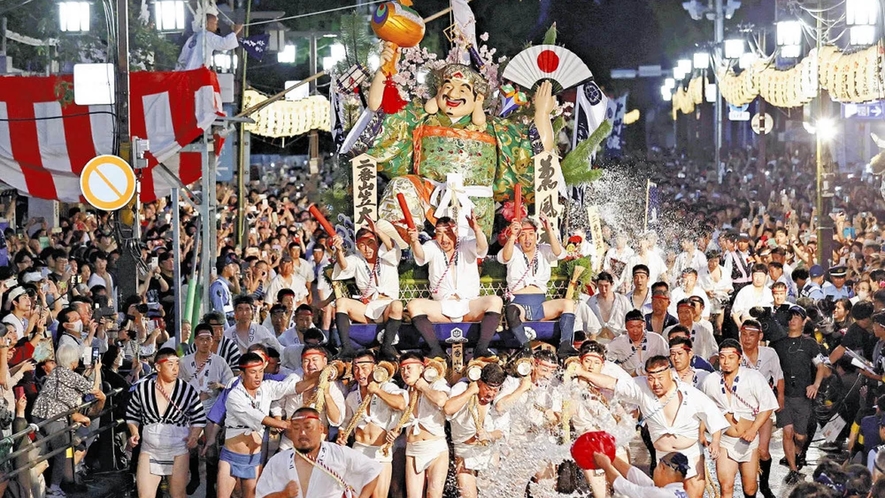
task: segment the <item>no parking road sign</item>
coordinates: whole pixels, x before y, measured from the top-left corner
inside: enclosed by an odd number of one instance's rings
[[[87,163],[80,175],[80,187],[85,200],[94,207],[106,211],[114,211],[122,208],[129,203],[135,192],[136,180],[132,167],[122,158],[112,155],[102,155],[94,158]]]

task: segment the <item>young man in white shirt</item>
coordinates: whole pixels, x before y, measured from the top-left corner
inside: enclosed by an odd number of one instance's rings
[[[644,366],[647,359],[656,356],[666,356],[670,353],[666,341],[660,334],[646,332],[645,327],[645,320],[640,310],[630,310],[626,315],[624,321],[627,333],[616,338],[608,345],[608,357],[622,368],[629,374],[634,377],[644,374]]]
[[[531,340],[526,334],[523,321],[544,321],[560,318],[560,340],[559,353],[561,357],[570,356],[577,353],[572,344],[574,335],[575,313],[575,302],[571,299],[545,299],[551,273],[551,266],[566,255],[557,236],[551,237],[551,244],[537,244],[537,224],[530,217],[520,221],[514,220],[510,226],[510,233],[505,244],[497,256],[497,261],[507,266],[507,289],[506,293],[509,297],[505,310],[505,316],[512,332],[524,349]],[[548,220],[542,216],[541,220],[548,234],[552,228]]]
[[[598,292],[587,300],[587,304],[596,316],[602,328],[599,335],[601,339],[612,339],[623,334],[625,330],[624,315],[632,309],[630,302],[626,297],[614,291],[614,280],[611,274],[604,271],[598,274],[595,279]]]
[[[716,462],[717,476],[721,487],[720,498],[729,498],[733,496],[736,473],[740,471],[744,496],[755,496],[758,486],[759,454],[758,449],[760,428],[768,422],[771,415],[779,405],[766,380],[758,371],[741,366],[743,351],[740,343],[733,339],[724,339],[720,346],[719,357],[720,372],[714,372],[707,377],[702,386],[702,391],[713,400],[724,414],[730,425],[721,437],[721,453]]]
[[[499,324],[504,301],[496,295],[480,296],[479,272],[476,259],[485,257],[488,250],[488,241],[474,214],[470,213],[468,223],[476,238],[472,240],[458,238],[458,226],[451,218],[442,217],[437,220],[434,240],[420,244],[417,229],[409,229],[409,240],[417,265],[428,265],[429,280],[432,299],[415,299],[407,304],[413,324],[430,348],[429,358],[441,358],[445,356],[434,331],[433,323],[470,322],[481,321],[480,336],[472,354],[475,358],[492,356],[488,348]]]
[[[765,285],[768,278],[768,272],[767,265],[763,264],[757,264],[753,266],[751,276],[751,285],[747,285],[740,290],[735,297],[732,307],[732,319],[739,329],[745,315],[751,308],[759,306],[771,308],[773,305],[773,298],[771,290]]]
[[[241,354],[245,354],[249,347],[254,344],[260,343],[268,347],[272,347],[281,353],[284,349],[274,334],[261,325],[253,321],[254,309],[254,299],[249,295],[242,295],[236,297],[233,302],[235,323],[225,331],[224,336],[235,343],[239,348]]]
[[[352,321],[359,323],[385,323],[381,354],[386,360],[394,360],[398,353],[392,345],[402,323],[404,305],[399,299],[399,280],[398,267],[401,256],[400,247],[382,230],[376,229],[375,222],[369,220],[368,227],[359,229],[356,234],[356,242],[357,254],[345,255],[342,239],[338,236],[334,237],[332,243],[337,256],[332,277],[335,281],[354,278],[360,295],[354,298],[342,297],[337,299],[335,321],[342,344],[342,350],[339,355],[343,359],[350,359],[355,352],[351,344],[349,332]]]
[[[282,451],[270,459],[257,484],[256,493],[257,498],[339,498],[346,496],[369,498],[375,489],[381,470],[378,463],[347,447],[325,442],[327,431],[316,411],[304,406],[296,412],[287,424],[286,433],[295,445],[293,449]]]

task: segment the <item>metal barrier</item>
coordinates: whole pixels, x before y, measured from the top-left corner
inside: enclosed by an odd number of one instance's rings
[[[10,442],[14,446],[17,441],[38,431],[46,425],[70,416],[95,404],[97,399],[81,404],[66,411],[43,421],[38,424],[31,424],[25,429],[3,439],[4,442]],[[32,450],[43,446],[50,441],[61,435],[75,432],[84,426],[79,423],[73,423],[64,429],[37,439],[11,453],[0,460],[1,465]],[[34,460],[29,460],[27,464],[16,468],[10,472],[0,475],[0,482],[5,482],[64,451],[73,448],[72,444],[44,454]],[[112,413],[116,408],[114,401],[116,396],[123,392],[124,388],[117,388],[106,394],[106,407],[97,414],[89,418],[99,420],[108,413]],[[124,424],[126,420],[116,419],[106,426],[99,426],[99,429],[90,434],[93,437]],[[110,450],[115,451],[113,444]]]

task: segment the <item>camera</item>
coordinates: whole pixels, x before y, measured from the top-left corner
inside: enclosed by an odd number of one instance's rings
[[[148,313],[149,309],[148,305],[144,303],[136,305],[136,309],[139,313],[144,315]]]

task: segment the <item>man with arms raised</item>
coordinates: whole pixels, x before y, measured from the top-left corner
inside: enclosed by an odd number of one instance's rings
[[[293,449],[282,451],[270,459],[256,486],[256,498],[339,498],[343,496],[369,498],[375,489],[381,469],[378,463],[347,447],[325,442],[326,430],[316,410],[304,406],[294,413],[287,425],[286,431],[289,439],[293,441]]]
[[[551,272],[551,265],[566,255],[557,236],[551,236],[551,244],[537,244],[537,224],[529,218],[525,218],[520,221],[514,220],[510,226],[510,233],[505,244],[497,256],[498,262],[507,265],[507,294],[509,298],[505,310],[505,315],[512,331],[523,348],[527,348],[531,338],[526,335],[523,321],[539,321],[560,319],[560,339],[559,354],[565,357],[577,352],[572,345],[574,332],[575,314],[575,301],[571,299],[557,299],[547,300],[546,295]],[[552,229],[548,220],[542,213],[541,218],[545,230],[550,234]]]
[[[702,389],[716,404],[723,412],[730,425],[721,437],[721,453],[716,462],[717,476],[721,487],[720,498],[732,498],[736,473],[740,469],[744,497],[754,497],[758,489],[757,477],[759,468],[759,432],[763,425],[767,424],[772,412],[778,408],[778,403],[764,376],[754,369],[742,367],[741,363],[743,355],[741,344],[733,339],[725,339],[720,346],[719,355],[720,372],[711,373],[703,383]]]
[[[374,351],[362,350],[355,353],[353,361],[353,377],[358,387],[348,394],[346,399],[347,413],[347,428],[352,430],[354,438],[353,449],[380,465],[380,473],[372,495],[376,498],[386,498],[390,487],[393,457],[392,452],[385,454],[382,448],[385,443],[388,432],[393,429],[406,406],[407,401],[405,392],[389,379],[381,382],[376,381],[373,377],[377,364]],[[337,441],[338,445],[346,445],[349,435],[339,431]]]
[[[417,229],[409,229],[409,239],[416,263],[420,265],[428,265],[429,281],[432,299],[415,299],[407,304],[413,326],[418,330],[430,348],[429,358],[445,357],[434,330],[433,323],[470,322],[481,321],[480,336],[472,355],[477,358],[491,356],[488,346],[498,326],[503,305],[502,299],[495,295],[481,296],[477,260],[486,256],[488,249],[487,239],[475,216],[471,213],[468,223],[476,238],[472,240],[459,238],[457,224],[449,217],[439,217],[435,226],[435,240],[420,244]]]
[[[396,358],[397,353],[392,344],[402,323],[403,313],[403,303],[399,299],[399,281],[398,266],[401,255],[400,249],[385,231],[377,229],[375,222],[368,220],[368,227],[359,229],[356,234],[356,243],[357,253],[347,256],[344,251],[342,239],[337,235],[332,241],[337,257],[332,276],[334,280],[354,278],[360,294],[356,299],[343,297],[336,300],[336,324],[342,344],[341,358],[350,359],[354,353],[349,334],[351,322],[366,323],[385,323],[381,354],[385,359],[392,360]],[[391,225],[391,232],[395,232]]]
[[[583,377],[599,388],[612,389],[627,402],[638,405],[641,413],[640,425],[647,425],[655,449],[660,456],[679,451],[688,457],[689,467],[685,482],[685,488],[691,498],[703,497],[705,482],[703,449],[699,439],[701,423],[713,435],[708,447],[712,457],[716,459],[719,455],[719,450],[721,431],[730,425],[713,401],[702,392],[687,384],[676,381],[667,356],[652,356],[646,362],[647,377],[636,378],[631,382],[625,382],[603,374],[586,373]]]

